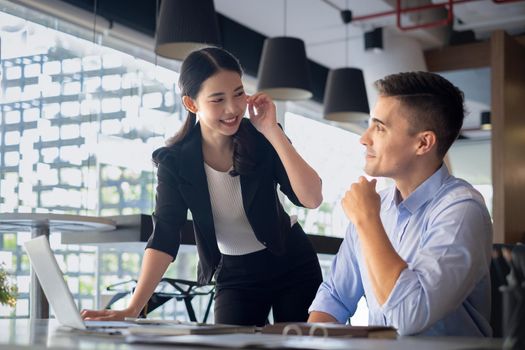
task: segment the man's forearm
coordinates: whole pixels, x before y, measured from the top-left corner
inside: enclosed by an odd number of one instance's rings
[[[393,289],[402,271],[407,268],[407,264],[394,249],[385,231],[379,217],[375,220],[369,220],[360,224],[357,228],[358,235],[368,272],[377,302],[381,305],[385,303]]]
[[[336,318],[329,314],[324,312],[318,311],[312,311],[309,316],[308,321],[308,322],[313,323],[319,322],[320,323],[336,323],[338,322]]]

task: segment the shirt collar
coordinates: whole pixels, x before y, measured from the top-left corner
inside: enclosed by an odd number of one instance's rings
[[[392,190],[389,194],[389,208],[393,205],[399,206],[402,205],[412,214],[416,211],[423,205],[435,196],[443,183],[450,175],[449,171],[446,165],[443,163],[441,167],[414,190],[404,201],[397,203],[396,198],[398,194],[398,189],[394,186]]]
[[[387,209],[391,209],[393,206],[397,206],[396,196],[397,190],[396,186],[394,185],[388,192],[386,197]]]

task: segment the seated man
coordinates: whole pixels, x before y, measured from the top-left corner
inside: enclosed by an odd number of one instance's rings
[[[342,201],[344,212],[351,221],[340,249],[332,264],[331,278],[322,283],[310,308],[309,322],[345,322],[355,311],[359,299],[364,295],[369,306],[369,325],[386,325],[395,327],[401,335],[415,334],[436,335],[490,336],[490,286],[489,269],[492,239],[491,220],[482,196],[468,183],[452,176],[443,161],[445,154],[458,135],[464,120],[463,92],[439,75],[423,72],[392,74],[375,83],[380,95],[371,117],[370,125],[361,138],[361,142],[366,148],[365,173],[375,177],[390,177],[396,185],[377,194],[375,188],[376,180],[369,181],[362,177],[350,187]]]

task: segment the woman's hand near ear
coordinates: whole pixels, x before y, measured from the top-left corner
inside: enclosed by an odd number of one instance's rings
[[[259,93],[247,97],[248,110],[251,122],[258,131],[268,138],[271,133],[280,129],[277,123],[276,111],[276,107],[275,105],[269,96],[263,93]]]
[[[276,110],[276,106],[268,95],[261,92],[247,98],[248,108],[250,119],[255,128],[270,142],[277,153],[283,165],[290,182],[293,191],[302,205],[309,208],[316,208],[322,203],[321,181],[318,175],[298,153],[291,144],[289,140],[277,123]]]

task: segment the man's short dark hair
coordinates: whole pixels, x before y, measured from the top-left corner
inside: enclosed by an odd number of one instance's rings
[[[464,93],[440,75],[427,72],[407,72],[389,75],[375,82],[375,86],[381,96],[397,98],[407,110],[407,118],[414,133],[427,130],[433,131],[437,138],[437,151],[439,156],[444,157],[449,148],[458,136],[462,126],[465,113],[464,106]]]

